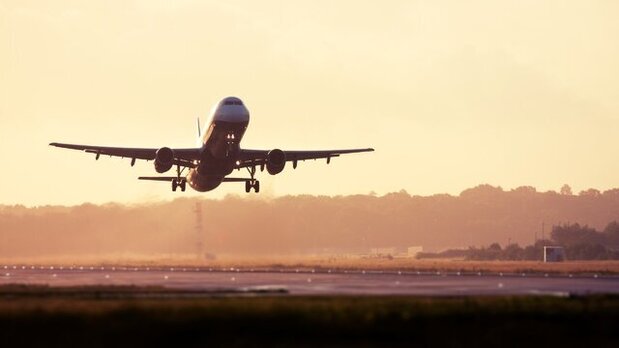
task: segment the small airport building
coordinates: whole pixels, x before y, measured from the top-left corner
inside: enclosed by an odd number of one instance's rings
[[[565,261],[565,251],[563,247],[557,246],[544,246],[544,252],[543,254],[544,262],[561,262]]]
[[[410,258],[415,258],[419,253],[423,252],[423,246],[411,246],[406,248],[402,247],[380,247],[370,248],[368,256],[373,257],[387,257]]]

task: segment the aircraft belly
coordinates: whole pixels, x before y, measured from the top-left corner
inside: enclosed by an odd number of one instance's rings
[[[216,188],[221,184],[223,180],[223,176],[217,175],[201,175],[198,170],[192,169],[187,176],[187,183],[195,190],[199,192],[205,192],[210,191]]]

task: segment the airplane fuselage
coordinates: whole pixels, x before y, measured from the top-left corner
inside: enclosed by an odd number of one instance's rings
[[[215,189],[222,183],[223,179],[233,171],[240,151],[240,143],[249,123],[249,112],[240,99],[233,97],[224,98],[213,110],[202,138],[202,147],[198,166],[190,170],[187,176],[187,182],[195,191],[204,192]]]

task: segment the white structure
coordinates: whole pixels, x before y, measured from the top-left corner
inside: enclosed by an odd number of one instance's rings
[[[565,251],[563,247],[557,246],[544,246],[544,262],[561,262],[565,261]]]
[[[407,248],[407,256],[415,258],[419,253],[423,252],[423,247],[421,246],[411,246]]]
[[[394,256],[396,253],[396,248],[390,247],[392,248],[386,247],[384,248],[371,248],[370,253],[370,255],[375,256]]]

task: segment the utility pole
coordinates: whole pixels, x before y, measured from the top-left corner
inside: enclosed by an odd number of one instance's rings
[[[204,248],[204,235],[203,231],[202,212],[202,202],[198,201],[196,203],[194,211],[195,215],[195,234],[196,242],[195,246],[196,250],[196,255],[198,259],[202,259],[205,255]]]

